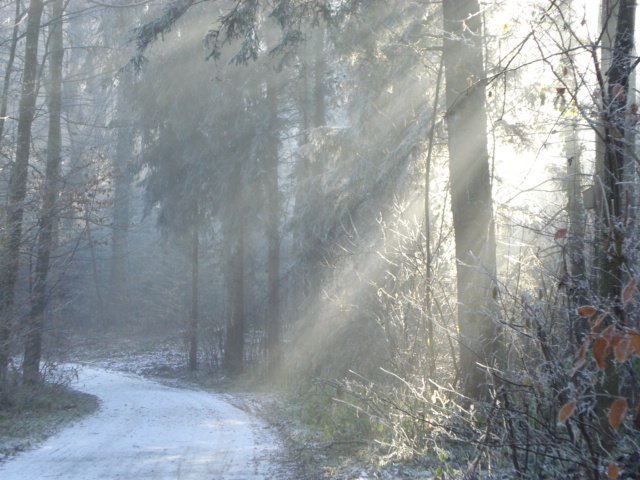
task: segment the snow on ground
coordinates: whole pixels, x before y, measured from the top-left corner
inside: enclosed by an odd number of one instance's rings
[[[281,478],[270,459],[278,450],[277,439],[254,418],[229,404],[222,396],[195,389],[173,388],[128,373],[107,371],[95,368],[81,368],[74,388],[97,396],[101,402],[99,411],[52,437],[38,447],[0,465],[0,478],[4,480],[46,479],[83,480],[105,479],[204,480],[251,480]]]

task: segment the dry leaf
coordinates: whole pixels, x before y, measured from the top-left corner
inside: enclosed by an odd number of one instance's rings
[[[592,306],[586,305],[585,306],[579,307],[577,310],[578,315],[582,316],[583,317],[589,317],[596,313],[597,310]]]
[[[619,468],[614,462],[610,462],[607,469],[607,475],[609,479],[614,480],[618,478],[619,476]]]
[[[564,228],[560,229],[554,234],[554,240],[557,240],[561,238],[565,238],[568,232],[568,229]]]
[[[618,84],[616,84],[613,88],[613,94],[614,98],[618,100],[619,99],[623,98],[623,97],[625,93],[625,89],[622,85]]]
[[[558,416],[558,422],[561,423],[565,423],[568,418],[574,413],[576,407],[576,403],[577,402],[573,401],[564,405],[560,410]]]
[[[636,333],[634,332],[629,334],[629,336],[631,344],[637,355],[640,355],[640,333]]]
[[[592,327],[591,331],[592,333],[596,333],[598,327],[607,315],[608,314],[604,313],[598,316],[593,322],[589,321]]]
[[[597,365],[600,370],[604,370],[605,363],[604,365],[605,358],[609,348],[609,343],[606,338],[600,336],[595,342],[593,348],[593,352]]]
[[[626,285],[622,291],[621,295],[622,303],[623,301],[623,306],[627,306],[626,305],[632,297],[637,285],[636,279],[634,278]]]
[[[601,334],[609,343],[613,340],[615,328],[615,325],[609,325]]]
[[[606,335],[605,335],[608,340],[609,340],[610,346],[610,347],[614,348],[627,336],[623,333],[619,331],[612,335],[610,333]],[[604,331],[603,334],[604,335]]]
[[[617,430],[628,408],[628,403],[626,398],[619,398],[614,401],[610,408],[608,415],[608,419],[610,424],[614,430]]]
[[[628,336],[622,336],[618,343],[614,346],[614,353],[617,361],[620,363],[627,361],[632,352],[633,348],[630,337]]]
[[[587,338],[580,348],[578,354],[578,358],[581,359],[586,359],[586,352],[589,346],[591,339]]]

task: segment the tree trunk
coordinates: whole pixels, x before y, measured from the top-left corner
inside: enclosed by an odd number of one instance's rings
[[[131,83],[131,73],[121,72],[118,88],[116,148],[114,166],[113,226],[112,228],[113,236],[110,265],[109,296],[108,307],[110,320],[109,325],[120,323],[129,310],[128,299],[129,292],[128,279],[128,233],[130,220],[131,180],[131,170],[130,165],[132,153],[132,139],[131,128],[127,124],[130,120],[127,104],[127,91]]]
[[[198,223],[199,213],[196,205],[195,223],[193,227],[193,242],[191,248],[192,257],[191,260],[191,300],[189,326],[189,371],[196,371],[198,366],[197,355],[197,339],[198,317],[198,291],[199,269],[199,234]]]
[[[0,386],[5,381],[9,357],[8,346],[12,325],[12,313],[14,301],[14,291],[18,272],[24,212],[24,200],[26,196],[31,137],[31,128],[35,114],[38,80],[38,44],[41,18],[43,9],[43,0],[31,0],[29,5],[25,41],[24,70],[20,100],[15,161],[12,166],[11,175],[8,191],[7,224],[7,241],[4,247],[0,276]]]
[[[63,0],[56,0],[52,5],[52,25],[49,42],[50,79],[49,123],[46,172],[43,201],[40,222],[38,228],[38,239],[35,276],[31,298],[30,314],[27,323],[23,369],[24,381],[34,383],[40,380],[39,370],[41,357],[44,316],[47,299],[46,287],[51,253],[54,242],[55,225],[57,216],[56,206],[59,189],[62,138],[61,133],[62,85],[62,72],[64,52],[63,43]]]
[[[11,43],[7,65],[5,72],[2,96],[0,108],[0,142],[2,141],[7,110],[8,105],[9,89],[11,81],[11,77],[18,41],[18,33],[22,15],[20,12],[20,1],[16,0],[15,2],[16,6],[14,21],[14,25],[12,34]]]
[[[268,255],[267,264],[267,330],[266,334],[267,346],[267,366],[269,374],[274,374],[280,366],[282,358],[281,343],[281,310],[280,287],[280,236],[279,232],[281,211],[279,184],[279,132],[277,86],[274,72],[270,72],[266,83],[268,120],[268,133],[265,163],[265,184],[266,194]]]
[[[621,0],[618,5],[616,36],[608,76],[607,94],[604,98],[605,103],[604,108],[605,121],[604,130],[604,168],[598,174],[596,189],[600,188],[604,192],[597,210],[599,222],[599,239],[603,254],[599,259],[599,279],[598,292],[601,297],[612,302],[614,311],[621,320],[624,315],[620,298],[624,280],[624,254],[622,250],[624,241],[624,228],[625,190],[623,184],[625,166],[629,147],[626,142],[625,135],[627,128],[627,103],[629,86],[631,55],[634,42],[635,16],[636,3],[631,0]]]
[[[576,132],[576,124],[571,124],[565,138],[565,153],[567,160],[567,180],[565,184],[567,199],[567,209],[569,228],[565,249],[568,260],[566,267],[568,279],[563,279],[567,289],[571,315],[575,314],[575,309],[587,303],[588,281],[586,270],[584,250],[585,249],[584,240],[586,232],[586,212],[582,197],[582,178],[580,142]],[[582,343],[583,328],[579,327],[577,321],[571,327],[571,334],[578,345]]]
[[[226,373],[230,375],[237,375],[243,372],[244,348],[244,324],[245,316],[244,303],[245,299],[244,292],[244,227],[239,224],[236,228],[235,244],[231,256],[231,277],[230,288],[231,310],[227,326],[225,348],[225,357],[224,365]]]
[[[312,141],[311,131],[326,125],[326,71],[327,67],[325,49],[325,32],[323,28],[319,28],[312,33],[313,37],[308,45],[309,50],[307,56],[313,59],[311,66],[305,68],[303,79],[303,91],[300,99],[303,137],[302,144],[309,145]],[[300,259],[301,267],[301,275],[300,284],[303,296],[312,303],[320,297],[322,264],[322,254],[318,239],[302,225],[294,231],[294,244],[296,256]],[[296,175],[298,183],[304,185],[304,189],[300,186],[296,192],[294,217],[300,218],[304,215],[313,215],[313,210],[308,210],[303,215],[301,205],[314,208],[322,197],[322,183],[320,179],[324,166],[324,160],[320,151],[301,156],[296,165]]]
[[[495,269],[495,241],[489,161],[487,142],[487,129],[481,19],[477,0],[449,0],[443,2],[444,30],[443,56],[445,67],[449,161],[457,272],[458,317],[461,373],[464,394],[477,400],[486,397],[486,377],[479,364],[492,366],[496,350],[497,330],[491,314],[495,308],[492,298],[493,276]]]
[[[628,279],[625,278],[625,255],[624,248],[626,223],[625,212],[626,193],[623,181],[630,148],[625,137],[628,122],[627,109],[631,63],[634,40],[636,0],[619,0],[618,5],[615,41],[611,56],[611,65],[608,71],[608,83],[606,93],[603,98],[604,133],[603,137],[604,149],[603,168],[596,173],[596,189],[600,189],[602,194],[596,207],[599,222],[596,226],[598,245],[603,253],[597,257],[597,265],[599,276],[598,293],[602,301],[608,303],[619,322],[626,323],[626,315],[621,297],[623,287]],[[602,431],[602,442],[605,448],[609,450],[615,445],[615,433],[609,424],[607,414],[612,399],[620,394],[620,377],[611,356],[606,359],[603,383],[600,387],[595,409],[599,419]]]
[[[434,378],[436,367],[436,356],[435,341],[433,332],[432,303],[433,271],[432,264],[431,239],[430,192],[432,155],[433,147],[435,140],[435,131],[437,120],[436,112],[438,111],[440,100],[440,94],[442,75],[444,67],[444,62],[441,57],[436,86],[436,90],[433,107],[433,116],[428,139],[428,146],[425,170],[425,184],[424,203],[425,229],[424,233],[425,239],[425,304],[427,327],[427,339],[429,378]]]

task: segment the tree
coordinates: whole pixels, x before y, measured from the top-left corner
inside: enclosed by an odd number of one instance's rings
[[[15,12],[9,56],[5,72],[2,95],[0,103],[0,142],[4,135],[4,127],[6,118],[9,95],[9,90],[11,82],[11,78],[19,37],[18,39],[19,25],[24,14],[20,12],[21,2],[19,1],[15,1],[16,8]]]
[[[35,275],[31,297],[31,307],[27,324],[23,370],[24,381],[34,383],[40,380],[39,370],[41,357],[45,308],[47,303],[47,279],[51,253],[53,249],[55,228],[57,217],[58,196],[60,187],[60,169],[62,145],[61,124],[62,98],[62,73],[64,53],[63,36],[63,0],[56,0],[51,8],[52,25],[49,40],[49,66],[50,72],[49,125],[46,170],[40,222],[38,228],[38,240]]]
[[[493,365],[498,334],[492,318],[493,307],[492,292],[495,269],[495,240],[489,159],[487,144],[486,97],[482,41],[482,19],[478,2],[474,0],[450,0],[443,3],[444,38],[443,55],[445,69],[449,163],[457,271],[458,318],[460,346],[460,366],[464,393],[472,398],[483,398],[486,394],[486,378],[479,365]]]
[[[38,85],[38,48],[40,32],[40,25],[44,4],[43,0],[31,0],[28,7],[25,40],[24,67],[20,99],[15,160],[12,166],[8,197],[7,229],[8,238],[4,245],[0,270],[0,385],[5,381],[8,367],[8,350],[12,321],[12,310],[14,303],[14,290],[17,278],[23,229],[24,205],[27,189],[28,168],[30,159],[31,127],[34,119]]]
[[[613,303],[614,310],[619,318],[624,318],[620,297],[625,281],[623,244],[625,240],[624,226],[625,208],[625,188],[623,184],[625,166],[629,163],[627,159],[629,150],[625,134],[629,127],[627,112],[630,76],[632,71],[631,60],[632,50],[634,45],[635,13],[636,3],[624,0],[617,4],[617,24],[614,44],[611,56],[611,63],[607,76],[608,82],[604,84],[604,74],[600,71],[600,80],[606,93],[603,97],[604,125],[603,139],[605,148],[603,170],[598,173],[596,188],[602,189],[604,193],[597,207],[599,219],[602,224],[599,231],[601,246],[604,254],[600,258],[600,272],[599,293],[601,297],[610,299]]]
[[[266,335],[268,363],[268,372],[274,374],[280,366],[282,360],[281,339],[282,334],[281,301],[280,249],[281,245],[280,236],[280,227],[282,211],[279,173],[280,135],[280,122],[278,114],[278,82],[279,76],[268,67],[265,90],[267,118],[265,137],[264,159],[266,204],[266,224],[268,248],[267,271],[267,306]],[[273,33],[266,32],[266,38],[273,37]],[[269,29],[272,25],[266,25],[264,29]]]
[[[622,297],[629,273],[626,252],[627,213],[629,206],[629,195],[624,184],[625,170],[630,162],[631,148],[625,134],[632,126],[629,121],[629,107],[628,103],[631,72],[638,62],[631,63],[635,36],[635,21],[636,3],[628,0],[622,0],[617,4],[616,31],[606,85],[604,73],[599,72],[599,81],[603,92],[602,103],[603,128],[601,141],[605,144],[601,170],[596,172],[596,189],[602,189],[596,209],[599,223],[596,227],[598,242],[602,252],[598,256],[598,294],[601,300],[610,303],[616,323],[628,325],[627,313],[625,309],[626,302]],[[611,358],[605,362],[605,375],[596,407],[596,413],[600,420],[605,448],[611,450],[615,444],[615,433],[609,424],[607,416],[611,398],[620,394],[620,375]],[[611,17],[615,9],[606,11],[607,19]]]
[[[129,290],[128,279],[128,233],[131,220],[131,201],[132,191],[131,187],[133,163],[133,128],[130,124],[132,115],[128,108],[131,89],[133,80],[130,72],[121,72],[117,88],[116,113],[116,145],[113,164],[114,170],[113,209],[113,238],[111,250],[109,286],[109,297],[110,323],[115,324],[119,323],[129,308],[128,294]]]

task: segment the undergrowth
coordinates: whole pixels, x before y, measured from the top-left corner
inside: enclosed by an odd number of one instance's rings
[[[68,373],[62,374],[58,373],[54,375],[54,371],[51,367],[48,371],[50,382],[55,378],[56,382],[25,386],[17,382],[9,382],[0,393],[0,462],[28,448],[35,443],[42,441],[70,423],[86,415],[93,413],[98,407],[98,400],[94,396],[73,390],[68,385]]]

